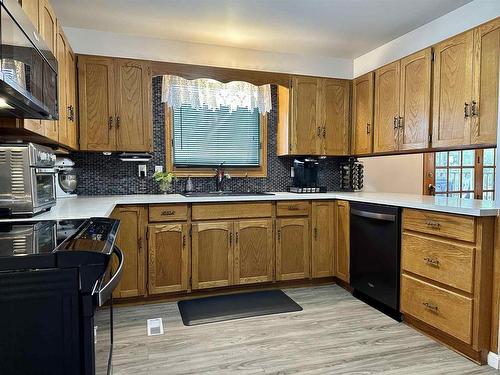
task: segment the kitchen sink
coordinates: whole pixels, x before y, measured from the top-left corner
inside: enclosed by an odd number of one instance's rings
[[[203,197],[224,196],[257,196],[270,195],[274,195],[274,193],[262,192],[246,192],[226,191],[214,191],[210,192],[190,192],[180,193],[184,196],[189,197]]]

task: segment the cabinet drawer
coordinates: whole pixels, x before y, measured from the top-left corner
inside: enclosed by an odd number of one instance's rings
[[[155,222],[176,221],[187,220],[188,214],[188,210],[187,205],[149,205],[149,222]]]
[[[407,275],[403,275],[401,287],[401,311],[410,315],[468,344],[471,344],[472,326],[472,299],[422,281]]]
[[[402,269],[419,275],[462,290],[471,293],[473,292],[473,284],[474,264],[475,248],[461,245],[444,240],[437,240],[433,238],[407,233],[403,233],[402,242]]]
[[[427,211],[410,209],[405,209],[403,213],[403,229],[411,230],[435,235],[445,237],[471,242],[475,242],[475,221],[473,217],[439,213]]]
[[[236,203],[218,204],[220,203],[212,204],[193,204],[192,209],[192,220],[228,219],[243,218],[254,218],[271,217],[272,213],[272,203],[268,202],[263,203]]]
[[[277,203],[277,216],[308,216],[310,211],[310,201],[282,201]]]

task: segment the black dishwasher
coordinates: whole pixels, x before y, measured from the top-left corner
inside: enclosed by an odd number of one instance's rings
[[[399,312],[400,266],[400,208],[391,206],[352,202],[350,206],[350,280],[355,296],[368,303],[390,316],[399,320],[401,316]]]

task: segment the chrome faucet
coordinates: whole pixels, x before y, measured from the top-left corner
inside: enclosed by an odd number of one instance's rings
[[[224,183],[225,179],[229,179],[230,175],[226,173],[223,167],[224,162],[223,162],[214,170],[215,172],[215,177],[214,175],[215,180],[215,184],[216,190],[217,191],[219,192],[224,191]]]

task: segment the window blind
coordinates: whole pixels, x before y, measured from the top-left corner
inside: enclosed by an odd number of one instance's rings
[[[189,105],[183,105],[178,109],[173,109],[173,158],[175,167],[210,167],[219,165],[223,162],[225,167],[258,167],[260,163],[260,116],[258,110],[249,111],[245,108],[239,108],[235,111],[230,111],[228,107],[222,107],[216,110],[211,110],[205,107],[199,109],[193,108]]]

